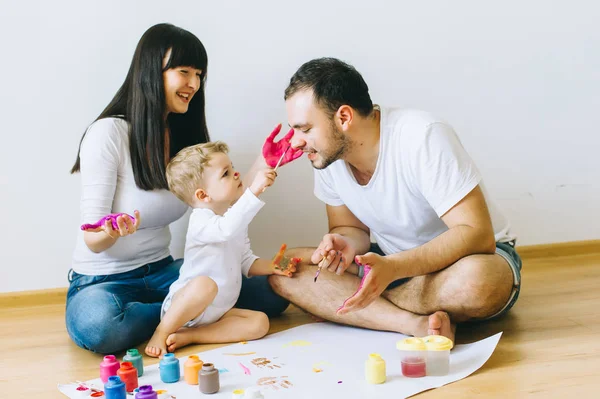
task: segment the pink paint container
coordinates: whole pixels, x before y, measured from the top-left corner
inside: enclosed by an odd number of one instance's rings
[[[100,365],[100,377],[103,383],[107,383],[109,376],[116,376],[118,371],[120,367],[120,363],[114,355],[106,355]]]

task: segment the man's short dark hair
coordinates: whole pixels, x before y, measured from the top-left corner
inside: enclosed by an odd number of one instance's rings
[[[300,90],[313,90],[315,102],[320,106],[331,116],[343,105],[347,105],[353,108],[361,115],[366,117],[372,113],[373,105],[368,90],[368,86],[358,71],[352,66],[336,58],[319,58],[307,62],[300,67],[292,77],[288,86],[285,91],[284,100],[288,99]]]

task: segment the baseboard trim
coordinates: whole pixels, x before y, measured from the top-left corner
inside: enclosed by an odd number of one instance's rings
[[[537,258],[557,257],[564,256],[584,255],[600,253],[600,240],[589,240],[585,241],[578,241],[546,244],[525,246],[518,246],[517,251],[522,258],[529,260]],[[66,299],[67,288],[57,288],[53,289],[48,289],[0,293],[0,307],[21,307],[64,304]]]
[[[585,241],[578,241],[555,243],[535,245],[525,246],[517,246],[517,251],[523,259],[529,259],[553,257],[567,256],[584,255],[595,254],[600,253],[600,240],[587,240]]]
[[[48,305],[65,304],[66,300],[67,288],[56,288],[52,289],[48,289],[25,291],[21,291],[4,293],[0,293],[0,307],[5,308],[12,308],[36,306]]]

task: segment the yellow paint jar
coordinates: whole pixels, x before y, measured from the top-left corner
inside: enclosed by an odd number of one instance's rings
[[[380,384],[386,382],[386,366],[385,362],[380,355],[376,353],[369,354],[369,356],[365,364],[365,376],[368,383],[373,384]]]

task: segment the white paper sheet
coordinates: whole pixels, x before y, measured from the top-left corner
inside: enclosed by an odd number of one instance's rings
[[[450,353],[450,372],[447,376],[439,377],[407,378],[401,374],[399,353],[396,349],[396,342],[406,337],[400,334],[374,331],[336,325],[329,323],[315,323],[294,328],[243,344],[235,344],[197,354],[203,361],[212,363],[221,370],[220,377],[221,390],[211,398],[231,398],[233,389],[246,389],[253,387],[260,389],[265,398],[331,398],[335,397],[352,398],[405,398],[426,390],[439,387],[466,377],[481,367],[490,357],[497,345],[502,333],[471,344],[457,345]],[[161,382],[157,364],[144,368],[144,373],[139,381],[140,385],[152,385],[154,389],[165,389],[178,399],[203,397],[198,387],[186,384],[183,378],[183,365],[188,356],[179,358],[182,378],[178,383],[168,384]],[[370,353],[379,353],[386,362],[387,380],[384,384],[376,385],[368,384],[365,379],[365,362]],[[70,398],[76,398],[75,385],[59,385],[59,390]],[[102,383],[99,378],[87,382],[102,388]],[[245,375],[240,362],[251,371],[251,375]],[[230,354],[255,353],[239,356]],[[312,368],[323,370],[317,373]],[[257,384],[260,378],[263,384]]]

